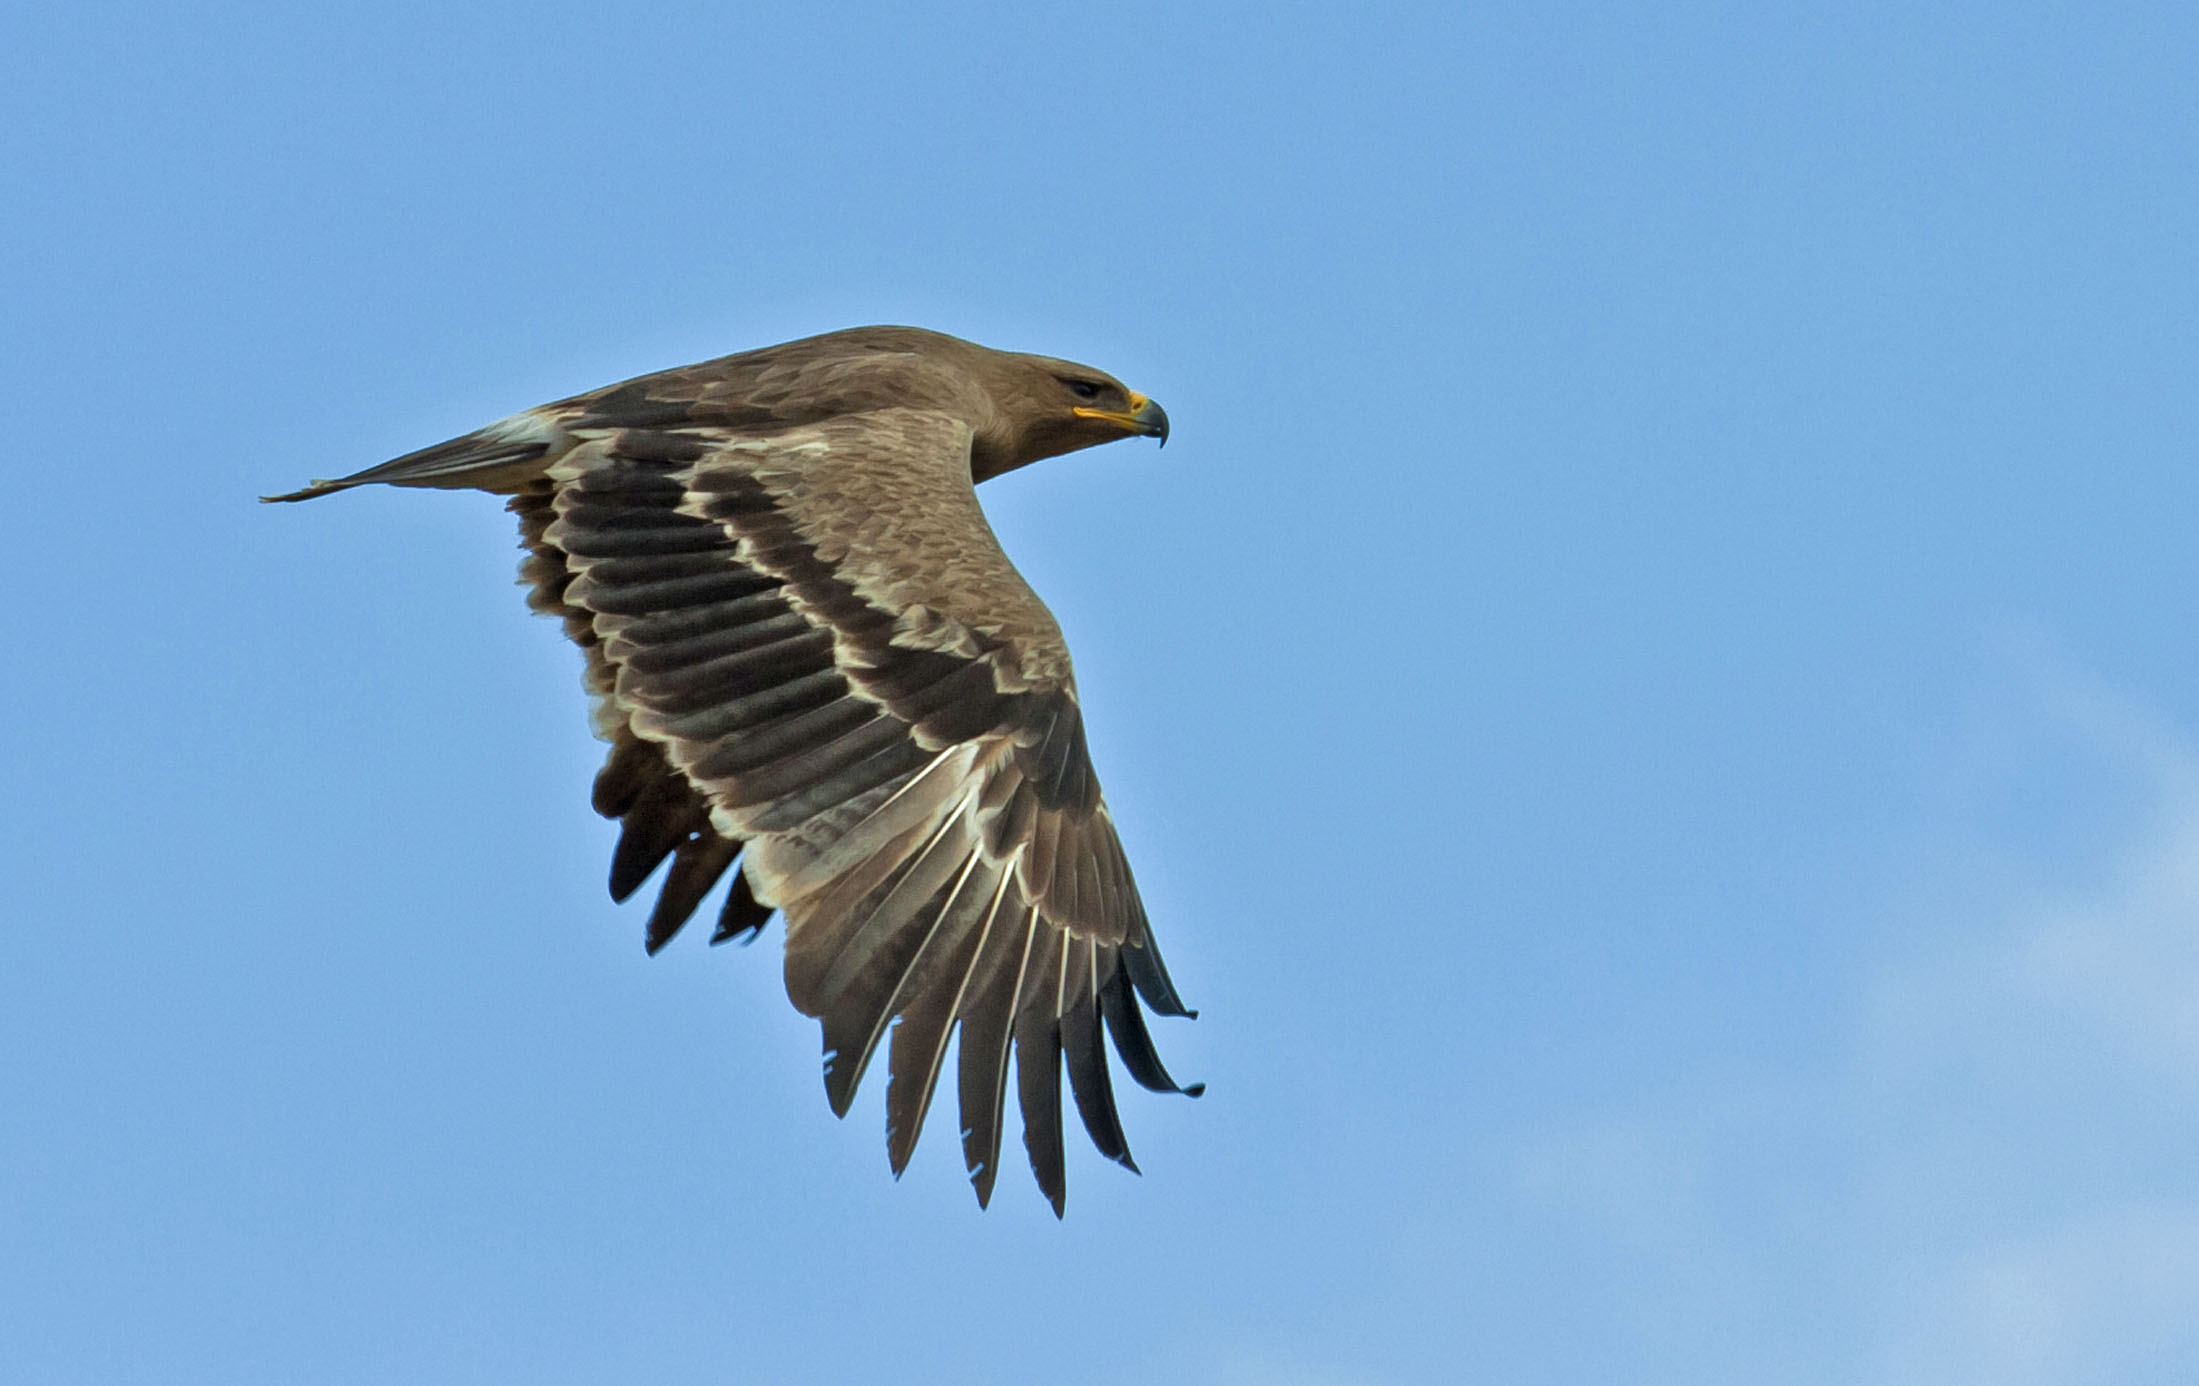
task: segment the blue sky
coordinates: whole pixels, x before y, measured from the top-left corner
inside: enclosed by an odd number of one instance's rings
[[[2173,5],[1472,6],[20,6],[0,18],[0,360],[10,386],[10,629],[0,763],[0,1343],[39,1382],[1120,1382],[1368,1386],[1423,1382],[2186,1383],[2199,1363],[2199,392],[2198,19]],[[641,953],[642,909],[610,905],[577,657],[520,603],[511,522],[489,497],[364,492],[276,511],[252,497],[369,464],[533,404],[661,366],[873,320],[1094,362],[1167,404],[1174,440],[1077,454],[987,486],[995,527],[1072,638],[1096,760],[1194,1022],[1159,1027],[1171,1066],[1212,1086],[1199,1103],[1124,1094],[1139,1179],[1073,1148],[1064,1224],[1017,1171],[979,1214],[943,1124],[892,1181],[876,1084],[843,1123],[823,1103],[814,1028],[783,1000],[776,945]]]

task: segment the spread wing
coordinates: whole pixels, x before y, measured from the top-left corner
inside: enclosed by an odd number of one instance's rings
[[[1176,1092],[1145,1028],[1137,998],[1159,1014],[1186,1014],[1163,966],[1088,756],[1068,655],[1053,620],[998,547],[970,488],[968,425],[942,412],[888,408],[765,431],[708,424],[559,431],[510,505],[521,517],[532,605],[559,618],[585,653],[598,730],[613,746],[594,793],[598,810],[623,822],[610,885],[624,899],[669,855],[673,862],[648,928],[651,950],[671,937],[738,856],[741,866],[719,921],[719,940],[758,927],[774,907],[787,917],[786,984],[795,1006],[823,1022],[828,1100],[843,1115],[881,1041],[889,1045],[888,1148],[897,1175],[911,1156],[955,1032],[964,1156],[982,1204],[997,1176],[1010,1053],[1028,1152],[1040,1186],[1059,1214],[1064,1202],[1060,1072],[1100,1153],[1132,1165],[1113,1100],[1101,1030],[1141,1086]]]

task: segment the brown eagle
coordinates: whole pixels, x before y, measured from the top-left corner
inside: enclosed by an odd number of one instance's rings
[[[612,748],[593,786],[594,809],[622,822],[608,887],[621,902],[671,858],[645,937],[654,954],[738,862],[712,941],[753,935],[776,909],[786,917],[785,985],[797,1009],[822,1021],[827,1099],[842,1116],[889,1025],[888,1152],[896,1176],[910,1159],[955,1030],[964,1157],[982,1206],[997,1177],[1010,1049],[1029,1160],[1058,1217],[1065,1205],[1060,1072],[1098,1151],[1134,1170],[1114,1104],[1102,1024],[1131,1078],[1152,1091],[1181,1091],[1157,1057],[1137,999],[1158,1014],[1188,1016],[1165,970],[1089,757],[1068,650],[1052,615],[1005,556],[976,501],[974,484],[1045,458],[1132,435],[1168,437],[1160,406],[1093,368],[900,326],[841,331],[661,372],[539,407],[370,469],[267,500],[298,501],[369,483],[504,493],[520,523],[530,607],[557,617],[583,651],[596,731]]]

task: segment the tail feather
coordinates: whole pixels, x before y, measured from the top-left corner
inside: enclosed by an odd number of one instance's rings
[[[559,420],[530,410],[442,443],[419,450],[340,479],[318,479],[294,492],[260,497],[263,502],[296,502],[372,483],[448,489],[478,489],[501,493],[511,493],[542,474],[547,458],[569,445],[570,437]]]

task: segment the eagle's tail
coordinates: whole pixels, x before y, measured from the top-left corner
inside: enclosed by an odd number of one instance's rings
[[[340,479],[317,479],[298,491],[261,497],[262,502],[291,502],[305,500],[370,483],[449,489],[476,489],[505,494],[516,492],[543,475],[549,461],[572,444],[561,418],[541,411],[530,410],[445,442],[425,448]]]

